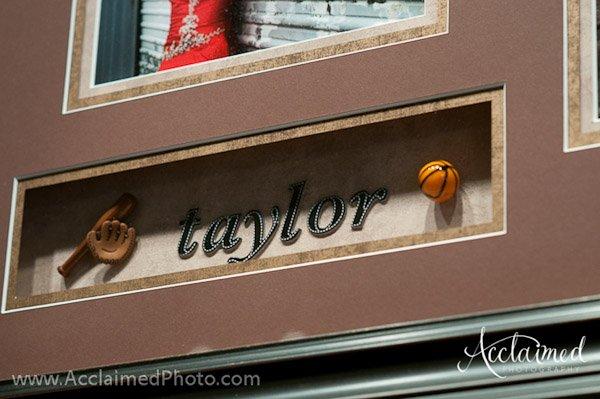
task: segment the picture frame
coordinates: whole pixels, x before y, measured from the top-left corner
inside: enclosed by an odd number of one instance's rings
[[[594,5],[584,0],[533,0],[517,5],[496,1],[447,0],[446,25],[428,35],[213,80],[186,80],[186,85],[85,103],[70,83],[79,72],[72,68],[79,39],[75,27],[80,3],[65,1],[2,3],[3,48],[8,51],[0,78],[8,95],[0,99],[0,123],[4,152],[0,160],[0,239],[4,244],[3,303],[14,302],[0,314],[0,359],[0,396],[47,395],[81,396],[125,391],[141,395],[240,397],[410,397],[434,399],[528,398],[592,398],[600,394],[600,306],[597,235],[598,193],[595,131],[583,132],[582,86],[593,102],[592,74],[582,74],[581,7]],[[19,227],[29,226],[23,250],[31,264],[61,282],[56,266],[82,245],[90,251],[88,262],[79,263],[74,271],[103,287],[107,269],[89,247],[107,218],[97,218],[123,192],[127,183],[151,189],[138,195],[140,212],[159,209],[170,232],[145,230],[140,218],[123,220],[141,235],[134,252],[123,256],[135,266],[136,254],[167,253],[173,260],[155,262],[162,269],[189,261],[204,267],[222,258],[207,255],[201,247],[209,227],[221,215],[242,214],[290,203],[288,187],[299,181],[294,172],[316,172],[308,166],[289,167],[228,209],[219,208],[235,190],[220,190],[216,201],[195,201],[209,196],[206,186],[181,184],[175,193],[164,190],[171,175],[161,172],[168,157],[237,145],[263,137],[265,146],[306,138],[293,135],[310,127],[402,109],[422,109],[431,104],[495,92],[501,140],[488,141],[482,104],[453,116],[436,107],[431,118],[404,120],[350,132],[375,144],[363,154],[393,154],[386,161],[335,173],[321,166],[327,176],[307,202],[308,215],[322,199],[337,195],[347,202],[355,192],[404,185],[431,213],[405,212],[376,201],[367,221],[416,219],[423,227],[450,220],[435,200],[447,192],[443,176],[438,197],[421,187],[425,165],[458,172],[466,185],[480,179],[487,183],[493,153],[501,159],[499,224],[475,236],[454,236],[371,253],[368,233],[352,231],[353,213],[340,224],[347,230],[322,237],[334,242],[353,233],[360,248],[348,257],[325,257],[309,267],[279,267],[271,272],[250,273],[207,281],[191,280],[49,301],[25,295],[22,303],[9,298]],[[261,386],[141,385],[162,372],[189,376],[260,375]],[[203,224],[194,239],[201,251],[182,261],[177,238],[188,210],[201,207]],[[320,148],[324,160],[337,155],[341,147],[360,153],[356,142],[331,139],[329,148],[312,142],[293,148]],[[557,354],[550,362],[502,358],[521,339],[532,355]],[[213,172],[229,182],[248,183],[248,158],[240,156],[232,173]],[[266,152],[256,146],[259,159],[275,167],[294,159],[282,151]],[[159,171],[145,181],[129,180],[118,173],[155,167]],[[128,376],[139,385],[98,384],[102,375],[113,381]],[[70,186],[75,180],[98,177],[111,184]],[[189,170],[210,181],[210,169],[200,162]],[[38,294],[50,286],[44,277],[28,281]],[[25,198],[39,188],[36,213]],[[506,344],[489,363],[482,347],[497,349]],[[21,28],[25,19],[33,26],[45,26],[43,41],[38,30]],[[481,138],[479,147],[458,139],[462,135]],[[315,244],[307,217],[299,225]],[[300,253],[302,242],[276,248]],[[461,161],[445,164],[451,149]],[[470,191],[481,199],[492,191]],[[439,145],[423,145],[434,135]],[[167,246],[153,246],[152,235]],[[387,141],[372,139],[385,132]],[[591,20],[583,24],[593,33]],[[90,74],[83,80],[92,87]]]

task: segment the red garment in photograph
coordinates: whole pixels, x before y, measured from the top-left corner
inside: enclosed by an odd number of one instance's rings
[[[169,32],[165,46],[165,54],[159,70],[164,70],[202,62],[229,56],[230,50],[227,35],[229,34],[230,22],[229,6],[232,0],[170,0],[171,6],[171,19]]]

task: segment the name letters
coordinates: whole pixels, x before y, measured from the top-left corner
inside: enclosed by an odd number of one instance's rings
[[[209,255],[221,250],[227,253],[234,252],[243,239],[237,236],[241,222],[247,228],[253,228],[251,249],[246,255],[237,257],[233,256],[228,259],[229,264],[247,261],[257,256],[266,248],[281,224],[280,240],[286,244],[292,244],[299,239],[302,229],[296,226],[303,193],[306,181],[290,184],[291,198],[287,209],[283,217],[278,206],[272,206],[270,214],[270,220],[268,226],[261,211],[253,210],[246,213],[243,218],[239,213],[219,217],[211,222],[200,244],[193,239],[194,233],[201,225],[200,210],[196,208],[190,209],[180,224],[182,231],[178,246],[179,256],[184,259],[189,258],[194,255],[200,245],[204,254]],[[324,237],[334,233],[341,226],[347,212],[347,204],[342,198],[336,195],[330,195],[319,200],[308,210],[307,230],[316,237]],[[388,196],[388,189],[381,187],[371,193],[361,190],[349,198],[349,205],[356,208],[353,215],[351,227],[354,231],[361,230],[369,212],[376,203],[384,204]],[[332,208],[331,216],[324,221],[324,210],[328,207]]]

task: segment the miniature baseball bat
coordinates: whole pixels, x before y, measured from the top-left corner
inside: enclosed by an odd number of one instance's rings
[[[93,231],[98,231],[104,222],[115,219],[122,219],[131,214],[135,207],[137,202],[135,197],[133,195],[126,193],[121,196],[113,206],[102,215],[91,229]],[[64,263],[56,269],[65,278],[68,276],[71,270],[80,259],[89,251],[85,237],[83,239],[74,251]]]

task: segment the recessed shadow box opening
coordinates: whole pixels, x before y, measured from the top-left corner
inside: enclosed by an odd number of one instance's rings
[[[10,255],[7,265],[8,282],[4,311],[56,304],[177,284],[206,281],[299,266],[326,267],[331,260],[370,255],[461,239],[469,239],[502,233],[504,229],[504,123],[502,89],[334,119],[233,140],[18,181]],[[99,215],[123,193],[132,193],[139,204],[126,222],[137,230],[137,243],[131,257],[122,264],[109,266],[100,263],[88,254],[79,263],[67,279],[56,272],[94,224]],[[461,176],[461,183],[455,199],[441,205],[434,203],[420,192],[416,174],[423,164],[438,159],[448,160],[455,165]],[[235,248],[205,253],[201,245],[210,224],[218,217],[240,214],[236,235],[241,239]],[[329,234],[315,235],[308,228],[308,214],[320,200],[330,195],[343,200],[344,214]],[[242,258],[251,252],[256,230],[252,221],[243,222],[245,214],[255,209],[264,217],[264,234],[273,233],[259,253],[248,261],[231,263],[230,258]],[[358,207],[350,199],[362,190],[372,194],[383,187],[387,192],[387,199],[372,204],[360,229],[351,228]],[[182,258],[177,251],[182,232],[181,222],[194,207],[199,221],[190,241],[200,244],[192,256]],[[294,184],[303,186],[293,227],[300,230],[294,240],[281,240],[284,221],[294,193]],[[322,225],[335,218],[333,202],[324,202],[320,216]],[[224,234],[224,224],[216,232],[216,238]],[[273,207],[278,209],[278,222],[273,219]]]

